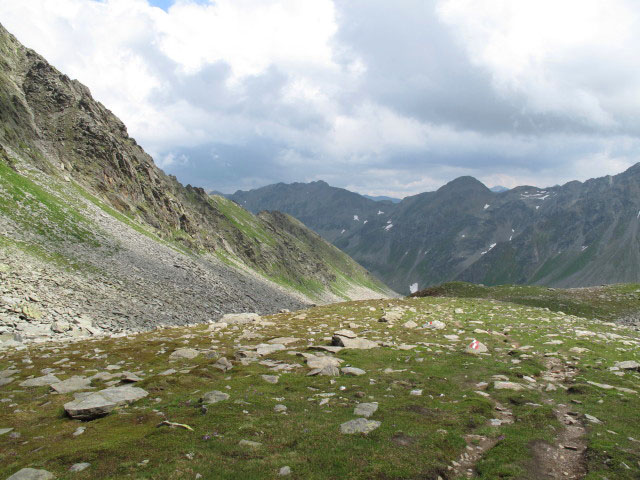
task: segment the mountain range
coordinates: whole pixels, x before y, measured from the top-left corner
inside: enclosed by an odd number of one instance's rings
[[[459,177],[435,191],[407,197],[398,203],[374,201],[363,196],[319,181],[309,183],[277,184],[249,191],[238,191],[229,197],[240,205],[255,212],[266,209],[289,213],[344,251],[398,292],[406,293],[451,280],[462,280],[491,285],[509,283],[571,287],[640,281],[640,163],[620,174],[547,188],[523,186],[495,193],[473,177]]]

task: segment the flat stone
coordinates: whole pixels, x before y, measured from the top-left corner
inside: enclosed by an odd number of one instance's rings
[[[603,422],[596,418],[596,417],[589,414],[584,414],[585,418],[590,422],[596,424],[600,424]]]
[[[357,336],[353,331],[344,329],[343,330],[339,330],[334,333],[334,335],[340,336],[353,339],[357,337]]]
[[[331,346],[320,345],[316,346],[312,346],[308,347],[309,349],[314,350],[326,351],[332,353],[337,353],[343,349],[343,347],[335,346]]]
[[[69,470],[70,472],[74,472],[75,473],[83,471],[90,467],[91,463],[82,462],[84,463],[77,463],[71,466]]]
[[[52,473],[45,470],[39,469],[28,468],[24,468],[5,479],[8,480],[51,480],[55,478],[55,477]]]
[[[413,329],[417,327],[418,325],[417,323],[411,320],[408,321],[403,324],[403,326],[404,328]]]
[[[168,376],[173,374],[177,372],[175,369],[168,369],[162,372],[158,373],[158,375],[163,376]]]
[[[344,375],[357,376],[363,375],[367,372],[366,371],[362,369],[354,367],[345,367],[341,369],[341,370]]]
[[[519,391],[524,389],[524,388],[521,384],[513,382],[505,381],[497,381],[495,382],[494,383],[494,389],[499,390],[510,390]]]
[[[262,379],[271,384],[277,384],[279,380],[279,376],[275,375],[261,375]]]
[[[10,377],[18,373],[19,373],[19,371],[15,369],[7,369],[0,372],[0,378],[5,378]]]
[[[281,467],[278,473],[279,476],[287,476],[291,474],[291,468],[288,466],[285,466]]]
[[[308,372],[307,376],[313,376],[317,375],[328,376],[340,376],[340,371],[337,366],[330,365],[326,365],[321,368],[315,368]]]
[[[256,313],[234,313],[230,314],[225,314],[219,321],[219,323],[225,323],[228,325],[239,325],[251,323],[256,322],[261,320],[261,316]]]
[[[340,425],[340,432],[344,434],[354,434],[361,433],[366,435],[376,429],[381,425],[381,422],[373,420],[369,420],[365,418],[360,418],[348,421]]]
[[[285,350],[286,347],[282,344],[259,344],[256,348],[256,352],[261,356],[269,355],[278,351]]]
[[[425,328],[437,330],[445,329],[447,325],[443,322],[438,320],[433,320],[435,321],[430,321],[424,324],[423,327]]]
[[[377,411],[378,407],[378,403],[376,401],[371,403],[360,403],[355,406],[354,411],[354,415],[362,416],[367,418]]]
[[[262,446],[262,443],[253,441],[246,440],[242,439],[244,440],[240,440],[239,444],[240,446],[244,446],[252,448],[258,448]]]
[[[267,343],[274,344],[278,344],[287,345],[293,343],[295,343],[301,340],[300,338],[292,337],[279,337],[267,341]]]
[[[77,395],[75,400],[69,402],[64,405],[64,409],[70,417],[79,419],[88,420],[103,416],[111,412],[115,407],[126,404],[132,403],[147,396],[148,392],[140,388],[131,386],[123,386],[119,387],[112,387],[92,393]]]
[[[174,351],[170,356],[170,360],[183,359],[193,359],[200,355],[198,351],[192,348],[182,348]]]
[[[2,386],[10,384],[15,379],[12,377],[3,377],[5,378],[0,378],[0,386]]]
[[[332,345],[338,346],[346,348],[359,349],[370,349],[379,347],[379,344],[377,342],[362,338],[350,338],[337,335],[332,336]]]
[[[223,401],[227,400],[230,398],[229,394],[215,390],[217,391],[206,392],[200,400],[203,404],[214,404]]]
[[[91,380],[85,377],[78,376],[74,376],[69,378],[58,383],[51,384],[52,389],[61,394],[64,394],[73,392],[92,388],[90,384],[91,384]]]
[[[334,357],[328,356],[320,356],[310,355],[306,359],[308,367],[314,369],[321,369],[327,366],[331,366],[338,367],[343,361]]]
[[[18,384],[23,387],[32,387],[49,386],[55,383],[60,383],[60,379],[58,379],[55,375],[49,374],[48,375],[26,380]]]
[[[637,361],[630,360],[628,361],[617,362],[614,366],[616,367],[623,370],[640,370],[640,365]]]
[[[14,428],[0,428],[0,435],[3,435],[8,433],[14,430],[12,429]]]

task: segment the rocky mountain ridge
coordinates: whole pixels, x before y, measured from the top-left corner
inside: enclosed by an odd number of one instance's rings
[[[156,167],[149,155],[128,135],[125,125],[93,97],[85,86],[57,71],[35,52],[24,47],[0,25],[0,245],[3,276],[0,332],[11,341],[41,337],[47,334],[92,334],[92,329],[109,331],[148,328],[162,324],[183,324],[208,321],[230,311],[255,311],[266,313],[336,300],[393,295],[394,294],[346,255],[289,216],[275,212],[254,216],[223,197],[209,196],[203,189],[182,184]],[[34,285],[21,281],[20,270],[35,270]],[[72,313],[64,302],[67,289],[75,294]],[[30,297],[44,299],[41,305]],[[50,294],[36,294],[40,288]]]
[[[547,188],[523,186],[500,192],[493,192],[473,177],[459,177],[435,191],[406,197],[399,204],[375,202],[357,194],[319,182],[307,184],[273,185],[247,192],[239,191],[229,197],[250,210],[275,209],[291,214],[347,253],[397,291],[405,293],[450,280],[463,280],[491,285],[509,283],[569,287],[599,285],[603,283],[636,282],[640,279],[640,239],[638,230],[640,221],[640,163],[620,174]]]

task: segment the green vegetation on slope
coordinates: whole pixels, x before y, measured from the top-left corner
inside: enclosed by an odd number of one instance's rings
[[[562,289],[537,286],[503,285],[490,287],[463,282],[449,282],[438,286],[425,289],[410,295],[414,297],[444,297],[490,299],[543,308],[556,312],[561,312],[586,318],[613,321],[632,315],[638,316],[640,309],[640,284],[622,284],[571,289]]]

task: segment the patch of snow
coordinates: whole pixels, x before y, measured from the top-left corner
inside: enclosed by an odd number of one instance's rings
[[[410,288],[410,293],[416,293],[418,290],[418,283],[414,283],[410,285],[409,290]]]
[[[581,251],[583,251],[589,247],[587,246],[581,246]]]
[[[541,207],[539,205],[535,207],[536,209],[537,210]]]
[[[385,223],[389,224],[392,223],[392,220],[390,219]]]
[[[480,255],[484,255],[493,249],[493,248],[498,244],[494,243],[492,244],[491,244],[489,248],[485,251],[480,253],[482,254]]]
[[[637,217],[638,218],[640,218],[640,212],[639,210]]]
[[[383,228],[386,229],[384,230],[389,231],[393,226],[393,224],[389,224]]]
[[[377,214],[379,215],[384,214],[384,212],[380,210],[379,210]]]
[[[364,220],[363,224],[369,223],[368,222],[368,220]]]
[[[466,236],[467,235],[463,234],[462,233],[461,238],[465,238]]]
[[[341,234],[344,234],[346,230],[344,228],[341,232]]]
[[[489,208],[491,206],[489,204],[485,204],[484,207],[485,210]]]
[[[359,221],[359,217],[358,215],[354,215],[353,218],[354,221]]]
[[[512,241],[513,235],[512,234],[509,238],[509,241]]]

